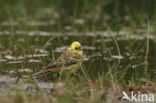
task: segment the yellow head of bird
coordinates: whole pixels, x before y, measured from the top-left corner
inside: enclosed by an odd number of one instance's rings
[[[79,42],[75,41],[76,42],[73,42],[67,50],[71,52],[76,53],[82,55],[83,53],[83,51],[81,49],[81,44]]]

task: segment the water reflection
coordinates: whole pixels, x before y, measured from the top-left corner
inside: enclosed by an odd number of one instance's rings
[[[116,68],[118,68],[121,73],[125,71],[125,67],[128,72],[125,73],[124,76],[127,80],[131,78],[134,74],[133,75],[134,72],[139,73],[134,75],[141,77],[139,78],[143,77],[143,73],[146,63],[145,65],[146,45],[146,35],[139,36],[141,35],[137,34],[133,35],[129,35],[123,34],[126,32],[120,31],[118,35],[118,33],[113,33],[114,38],[107,32],[94,32],[82,33],[71,32],[67,33],[67,35],[63,37],[60,35],[56,35],[58,34],[62,34],[60,33],[34,31],[32,32],[27,32],[29,38],[31,38],[30,40],[29,49],[26,49],[20,53],[16,54],[17,50],[19,49],[19,45],[16,44],[16,49],[9,49],[8,50],[7,45],[2,45],[4,49],[0,52],[1,54],[0,61],[5,63],[7,64],[0,64],[3,72],[5,72],[5,68],[7,68],[7,73],[12,72],[10,73],[15,73],[23,71],[28,72],[27,70],[21,69],[19,68],[31,68],[31,72],[35,72],[40,70],[44,66],[48,65],[53,59],[58,57],[61,53],[65,51],[68,46],[72,41],[76,41],[79,40],[82,44],[82,48],[84,52],[84,63],[86,70],[91,77],[96,78],[97,78],[97,75],[101,75],[109,70],[109,66],[110,67],[116,64]],[[151,77],[155,76],[156,61],[155,59],[156,55],[154,54],[156,49],[155,48],[155,39],[156,37],[152,35],[149,35],[150,43],[149,41],[151,48],[150,47],[149,58],[149,63],[147,66],[151,69],[148,69],[151,74]],[[20,31],[20,33],[17,29],[16,34],[17,32],[16,38],[18,43],[25,43],[25,37],[26,32],[24,31]],[[52,37],[53,34],[58,36],[55,38]],[[7,38],[7,35],[3,34],[2,37],[6,36]],[[54,38],[49,41],[47,41],[51,38],[49,37]],[[117,42],[117,45],[114,40],[115,38]],[[117,49],[116,44],[119,48]],[[33,38],[31,37],[33,34]],[[6,37],[3,41],[5,41]],[[8,33],[10,33],[9,30]],[[8,66],[5,65],[8,64]]]

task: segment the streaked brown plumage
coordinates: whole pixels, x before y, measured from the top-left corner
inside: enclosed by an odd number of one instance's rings
[[[71,71],[76,71],[77,68],[79,68],[82,62],[82,51],[80,49],[81,45],[77,42],[73,42],[71,46],[55,61],[51,62],[48,66],[44,67],[44,69],[39,72],[35,73],[33,76],[36,80],[37,79],[44,77],[48,72],[55,72],[66,71],[70,70]],[[79,48],[78,50],[80,51],[77,51],[77,49],[78,47]]]

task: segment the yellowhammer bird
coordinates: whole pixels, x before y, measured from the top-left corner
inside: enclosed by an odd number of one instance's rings
[[[78,42],[76,41],[72,43],[66,50],[57,60],[52,62],[47,66],[46,66],[44,70],[41,70],[41,71],[34,74],[33,77],[37,79],[40,78],[44,77],[48,72],[52,72],[56,71],[60,72],[61,71],[67,71],[69,70],[70,72],[74,72],[81,66],[83,58],[82,60],[82,56],[83,52],[81,49],[81,44]]]

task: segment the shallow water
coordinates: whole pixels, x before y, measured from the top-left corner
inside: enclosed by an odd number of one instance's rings
[[[6,73],[6,74],[13,70],[23,69],[28,68],[32,70],[29,70],[34,72],[38,71],[43,66],[47,65],[50,61],[57,58],[68,46],[72,41],[79,41],[83,44],[82,48],[85,54],[84,55],[84,64],[87,70],[92,77],[96,77],[96,74],[100,73],[105,72],[108,70],[108,65],[111,65],[110,66],[114,64],[118,65],[117,69],[121,70],[127,68],[129,72],[130,71],[127,75],[132,75],[131,71],[140,71],[140,72],[144,71],[145,64],[146,46],[146,36],[137,35],[133,35],[127,36],[126,34],[118,35],[111,36],[103,32],[103,34],[92,36],[92,34],[88,36],[88,35],[75,36],[71,36],[71,34],[66,36],[50,36],[37,35],[31,36],[22,34],[20,35],[5,35],[5,34],[0,36],[0,48],[1,74]],[[155,70],[156,64],[155,60],[156,54],[155,56],[156,49],[155,47],[156,41],[155,37],[151,35],[150,38],[149,42],[148,65],[148,69],[151,74],[152,77],[155,77]],[[117,41],[117,44],[114,42]],[[81,33],[84,34],[86,33]]]
[[[18,90],[27,90],[25,91],[32,93],[30,94],[35,93],[39,90],[37,90],[38,87],[44,91],[44,92],[49,93],[51,93],[49,92],[55,88],[53,87],[57,88],[60,88],[64,86],[64,84],[62,83],[54,83],[48,82],[38,81],[36,80],[32,82],[30,81],[27,80],[29,79],[24,78],[17,80],[19,79],[15,77],[5,76],[4,75],[2,76],[1,74],[0,79],[1,77],[0,82],[0,95],[12,91],[12,92]]]
[[[106,77],[112,73],[117,79],[123,83],[127,83],[131,81],[139,82],[145,78],[145,75],[153,81],[156,81],[156,53],[155,55],[156,49],[156,36],[152,35],[148,35],[149,41],[149,51],[147,55],[147,36],[144,30],[137,30],[133,32],[124,29],[118,32],[106,31],[100,32],[102,31],[90,32],[55,32],[49,31],[31,30],[27,31],[16,29],[18,30],[11,31],[8,29],[10,25],[17,27],[18,23],[14,22],[11,23],[7,22],[2,22],[0,25],[4,30],[0,31],[0,75],[7,75],[15,77],[23,77],[27,75],[30,75],[42,69],[42,67],[48,65],[52,61],[56,59],[60,54],[64,52],[67,47],[74,41],[78,41],[82,44],[82,48],[84,52],[84,62],[83,68],[88,78],[97,79],[101,76]],[[31,24],[29,22],[25,25],[30,26],[48,26],[53,24],[47,22],[35,22]],[[77,74],[83,76],[84,76],[83,72],[80,69]],[[146,55],[148,57],[146,62]]]

